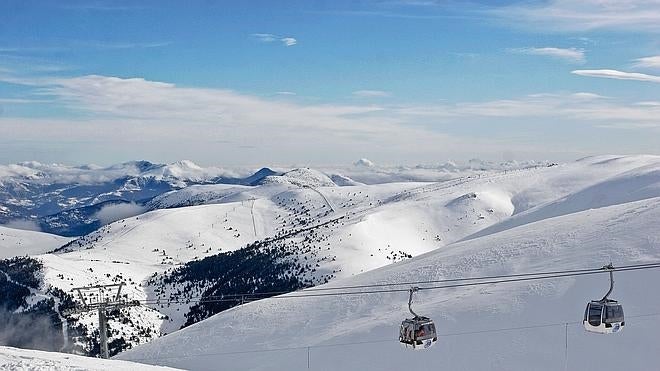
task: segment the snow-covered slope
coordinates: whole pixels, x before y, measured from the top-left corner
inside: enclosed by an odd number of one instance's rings
[[[284,173],[280,175],[272,175],[265,177],[258,182],[258,184],[285,184],[303,187],[305,186],[310,187],[331,187],[336,185],[327,175],[317,170],[306,168],[297,168]]]
[[[4,259],[18,256],[42,254],[55,249],[69,242],[72,239],[55,235],[40,232],[16,229],[0,226],[0,259]]]
[[[416,296],[416,310],[435,319],[441,335],[437,345],[428,351],[417,352],[401,349],[397,340],[399,322],[407,316],[407,292],[300,298],[274,298],[245,304],[148,344],[122,354],[118,358],[193,369],[266,370],[332,370],[424,369],[442,367],[454,370],[559,370],[563,369],[650,370],[660,362],[658,343],[660,295],[655,283],[660,279],[660,270],[615,273],[616,287],[612,296],[624,304],[627,317],[625,329],[619,334],[604,336],[585,333],[580,323],[586,301],[601,297],[608,285],[607,275],[425,291]],[[563,215],[447,246],[416,258],[332,283],[326,287],[412,281],[597,267],[611,261],[618,265],[641,262],[660,261],[660,237],[657,226],[660,219],[660,197]]]
[[[494,171],[485,170],[441,182],[403,183],[345,186],[318,186],[309,179],[330,179],[319,171],[303,172],[295,179],[305,179],[305,183],[275,182],[255,186],[215,185],[194,186],[168,193],[154,200],[153,208],[174,207],[120,220],[73,242],[56,253],[37,256],[44,262],[44,283],[69,291],[72,287],[121,282],[127,283],[124,293],[131,299],[148,301],[148,305],[127,310],[136,323],[127,325],[111,318],[110,327],[121,330],[114,337],[135,338],[134,345],[176,330],[187,321],[198,320],[225,308],[210,307],[194,308],[199,298],[222,294],[245,283],[239,280],[248,278],[251,292],[267,286],[265,271],[293,282],[287,289],[344,279],[426,253],[454,249],[455,242],[468,238],[479,241],[540,223],[605,206],[648,200],[657,195],[656,171],[660,157],[646,156],[604,156],[589,158],[565,165]],[[542,213],[540,218],[526,220],[513,229],[506,223],[563,200],[572,200],[558,214]],[[96,324],[91,312],[81,318],[91,332]],[[589,189],[610,195],[607,202],[589,196]],[[253,258],[274,253],[278,257],[272,261]],[[467,259],[476,266],[481,263],[478,255]],[[489,243],[482,242],[480,249],[490,249]],[[270,265],[249,268],[265,261]],[[192,317],[188,316],[193,309],[201,309]],[[627,191],[634,196],[616,196]],[[281,271],[272,267],[283,262]],[[216,272],[219,267],[228,271]]]
[[[576,192],[554,199],[549,202],[538,204],[538,199],[533,199],[531,203],[539,205],[526,210],[529,207],[526,192],[522,192],[513,200],[526,206],[521,210],[517,210],[517,215],[498,224],[481,230],[472,237],[476,237],[545,219],[591,209],[656,197],[660,197],[660,162],[657,156],[602,156],[583,159],[577,163],[586,163],[586,173],[596,175],[599,181],[589,184],[582,183],[585,179],[577,179],[565,176],[559,178],[564,187],[569,186],[577,180],[583,188]],[[550,185],[554,188],[559,188],[556,179],[550,179]],[[539,188],[535,186],[535,191],[538,192]]]
[[[71,371],[96,370],[100,371],[111,370],[160,370],[164,371],[169,370],[174,370],[174,368],[153,366],[130,362],[114,360],[105,360],[68,354],[21,349],[9,347],[0,346],[0,369],[6,370],[21,371],[54,370]]]

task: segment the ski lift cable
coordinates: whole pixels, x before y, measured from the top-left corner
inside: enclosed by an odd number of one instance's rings
[[[501,275],[502,279],[434,286],[418,286],[419,291],[444,289],[487,285],[541,280],[563,278],[597,274],[608,273],[613,269],[607,269],[599,268],[598,269],[567,271],[558,271],[554,274],[546,274],[542,273],[534,274],[526,274],[526,276],[512,275]],[[282,293],[289,293],[292,295],[273,296],[269,298],[274,299],[283,299],[313,297],[336,296],[393,293],[398,292],[409,292],[409,288],[391,288],[387,289],[383,289],[352,291],[326,292],[313,293],[320,290],[306,290],[287,292]],[[259,294],[245,293],[243,294],[232,294],[224,296],[198,296],[172,300],[168,299],[161,300],[155,299],[140,301],[140,303],[153,304],[181,303],[186,302],[205,303],[237,301],[242,298],[252,299]],[[652,264],[642,264],[616,267],[612,270],[620,272],[660,268],[660,263],[654,263]],[[335,290],[351,288],[350,287],[336,287]],[[393,283],[392,286],[398,285],[402,285],[405,283]],[[470,280],[482,280],[485,278],[473,278]],[[410,282],[404,284],[419,284],[419,282]],[[441,279],[435,282],[443,282]],[[369,287],[369,285],[364,285],[364,287]],[[376,285],[372,287],[381,287]],[[278,291],[273,294],[277,295]]]
[[[343,346],[350,346],[381,343],[398,343],[398,340],[386,339],[376,339],[364,341],[324,344],[304,346],[276,348],[255,350],[232,351],[228,352],[200,353],[187,355],[163,357],[137,358],[130,359],[133,361],[162,360],[167,359],[178,359],[205,356],[213,356],[234,355],[260,353],[265,353],[283,351],[301,350],[323,348]],[[524,330],[542,328],[581,324],[581,321],[570,321],[568,322],[559,322],[525,326],[510,327],[472,331],[438,334],[438,337],[449,337],[501,332],[510,331],[520,331]],[[630,318],[637,318],[655,316],[660,316],[660,312],[650,313],[627,316]]]
[[[561,274],[590,272],[599,273],[608,272],[611,270],[606,270],[602,268],[597,268],[555,271],[549,271],[545,272],[499,275],[447,279],[420,281],[402,282],[346,286],[326,287],[315,287],[293,291],[275,291],[255,293],[235,293],[212,296],[207,296],[204,298],[219,298],[236,297],[274,295],[284,294],[293,292],[300,293],[322,291],[332,291],[350,289],[370,288],[396,286],[414,286],[426,284],[471,281],[480,281],[490,279],[543,276]],[[623,270],[631,268],[660,266],[660,262],[653,263],[637,264],[615,267],[612,271]],[[188,298],[200,298],[201,296]]]

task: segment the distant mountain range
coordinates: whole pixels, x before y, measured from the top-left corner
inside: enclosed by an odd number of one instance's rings
[[[64,236],[79,236],[92,232],[104,224],[98,214],[102,209],[117,205],[128,204],[142,206],[155,197],[170,191],[181,189],[192,185],[211,184],[224,184],[247,185],[257,184],[265,178],[280,174],[266,167],[248,176],[242,177],[218,168],[202,168],[190,161],[181,161],[170,164],[156,164],[146,161],[134,161],[108,167],[49,165],[34,162],[28,162],[12,165],[0,166],[0,223],[22,228],[35,229]]]
[[[459,166],[451,162],[435,165],[397,166],[379,166],[368,160],[362,159],[351,166],[319,170],[300,167],[276,170],[265,167],[255,172],[248,170],[231,170],[215,167],[202,167],[186,159],[169,164],[159,164],[146,161],[132,161],[106,167],[92,165],[72,166],[31,162],[7,165],[0,165],[0,224],[23,229],[31,229],[71,237],[85,235],[113,221],[154,209],[187,206],[210,202],[214,197],[227,196],[214,188],[209,195],[199,193],[200,189],[190,188],[196,197],[185,197],[185,202],[174,202],[167,194],[193,186],[218,185],[252,186],[277,184],[294,187],[352,186],[393,182],[441,181],[468,174],[493,170],[508,170],[547,166],[546,162],[520,162],[492,163],[472,159],[467,165]]]

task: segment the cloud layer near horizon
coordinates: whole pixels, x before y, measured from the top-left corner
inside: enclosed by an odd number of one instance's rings
[[[293,100],[272,100],[224,89],[191,88],[137,78],[122,78],[94,75],[67,78],[10,79],[14,82],[33,88],[40,101],[47,100],[75,113],[76,119],[0,118],[0,136],[9,144],[6,149],[26,141],[46,141],[52,145],[79,142],[96,150],[107,150],[121,143],[122,159],[153,158],[153,155],[140,155],[145,148],[164,154],[177,150],[182,151],[171,158],[196,158],[196,154],[213,150],[225,155],[240,149],[248,159],[272,151],[283,158],[302,158],[316,162],[331,155],[340,155],[352,160],[366,153],[393,157],[410,156],[424,157],[454,153],[467,158],[478,147],[478,153],[499,153],[502,149],[533,152],[540,150],[533,140],[498,139],[475,132],[468,136],[458,135],[451,125],[500,125],[503,119],[517,120],[527,119],[540,125],[546,120],[553,121],[560,117],[567,123],[586,123],[597,126],[660,128],[660,106],[646,102],[623,102],[586,92],[574,93],[534,94],[516,98],[477,102],[445,103],[412,105],[358,104],[303,104]]]

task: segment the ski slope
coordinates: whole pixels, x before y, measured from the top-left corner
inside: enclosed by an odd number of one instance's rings
[[[0,259],[4,259],[16,256],[33,255],[42,254],[55,249],[65,244],[71,240],[70,238],[34,231],[16,229],[0,226]]]
[[[180,328],[191,305],[187,300],[173,304],[167,302],[168,295],[183,290],[188,297],[199,293],[202,287],[174,286],[157,292],[149,281],[189,262],[220,253],[238,250],[253,242],[275,237],[286,239],[291,246],[303,247],[291,251],[299,259],[317,264],[314,270],[306,273],[316,284],[331,276],[331,283],[363,279],[361,273],[393,268],[414,257],[450,251],[476,240],[474,250],[490,248],[486,238],[562,217],[567,217],[596,208],[601,209],[660,197],[657,179],[660,158],[656,156],[601,156],[586,158],[569,164],[509,170],[482,171],[440,182],[411,182],[345,186],[318,186],[319,172],[309,171],[290,172],[288,176],[302,175],[298,180],[251,186],[227,185],[193,186],[164,194],[152,201],[152,207],[168,207],[114,222],[72,242],[55,253],[38,255],[45,267],[44,277],[45,283],[68,292],[74,287],[124,282],[126,298],[152,302],[148,305],[125,310],[136,323],[126,324],[111,318],[110,327],[121,330],[118,335],[138,340],[131,345],[144,343]],[[96,327],[96,318],[92,312],[80,316],[90,332]],[[136,326],[147,328],[150,335],[138,332]],[[481,263],[478,255],[468,260],[473,264]],[[285,238],[292,231],[304,231]],[[604,257],[598,266],[610,261]],[[397,318],[405,314],[397,310]],[[154,300],[166,300],[154,305]]]
[[[117,356],[122,359],[194,369],[261,370],[271,369],[370,370],[421,368],[443,365],[455,370],[555,370],[560,369],[647,370],[660,360],[660,346],[656,339],[660,317],[660,291],[653,285],[660,277],[658,270],[615,273],[616,286],[612,297],[624,303],[627,319],[624,332],[610,336],[586,334],[580,321],[587,301],[602,297],[608,286],[606,275],[419,292],[415,310],[434,319],[441,335],[437,345],[424,353],[401,350],[397,340],[399,322],[408,315],[406,292],[329,297],[285,298],[294,294],[248,303]],[[657,171],[660,158],[652,156],[606,156],[584,159],[571,164],[538,169],[491,174],[438,183],[380,185],[376,203],[367,200],[365,187],[344,187],[320,190],[339,213],[347,212],[350,222],[335,232],[332,244],[337,251],[346,247],[348,259],[341,261],[353,271],[331,282],[327,287],[536,272],[599,267],[612,261],[615,265],[660,261],[660,191]],[[407,246],[416,257],[393,264],[364,264],[374,247],[388,242]],[[425,245],[426,230],[441,235],[437,245]],[[360,269],[367,273],[352,275]]]
[[[16,371],[58,370],[67,371],[80,371],[87,370],[91,371],[118,370],[150,370],[157,371],[174,370],[173,368],[153,366],[123,361],[111,360],[106,360],[61,353],[31,350],[0,346],[0,369]]]
[[[647,370],[660,361],[657,333],[660,328],[660,290],[652,283],[660,279],[660,272],[649,270],[615,274],[616,286],[612,296],[623,303],[628,317],[623,332],[610,337],[584,333],[580,322],[586,301],[602,297],[608,286],[607,275],[429,291],[422,291],[416,298],[415,310],[434,319],[441,335],[437,345],[428,351],[417,352],[401,349],[397,341],[399,323],[407,315],[407,292],[314,298],[274,298],[245,304],[118,356],[122,359],[200,370],[307,370],[308,350],[311,370],[372,370],[421,368],[439,365],[455,370],[556,370],[560,369]],[[585,268],[597,267],[611,261],[619,265],[638,262],[660,261],[660,237],[656,226],[660,216],[660,197],[553,218],[447,246],[416,258],[329,284],[341,286]]]

